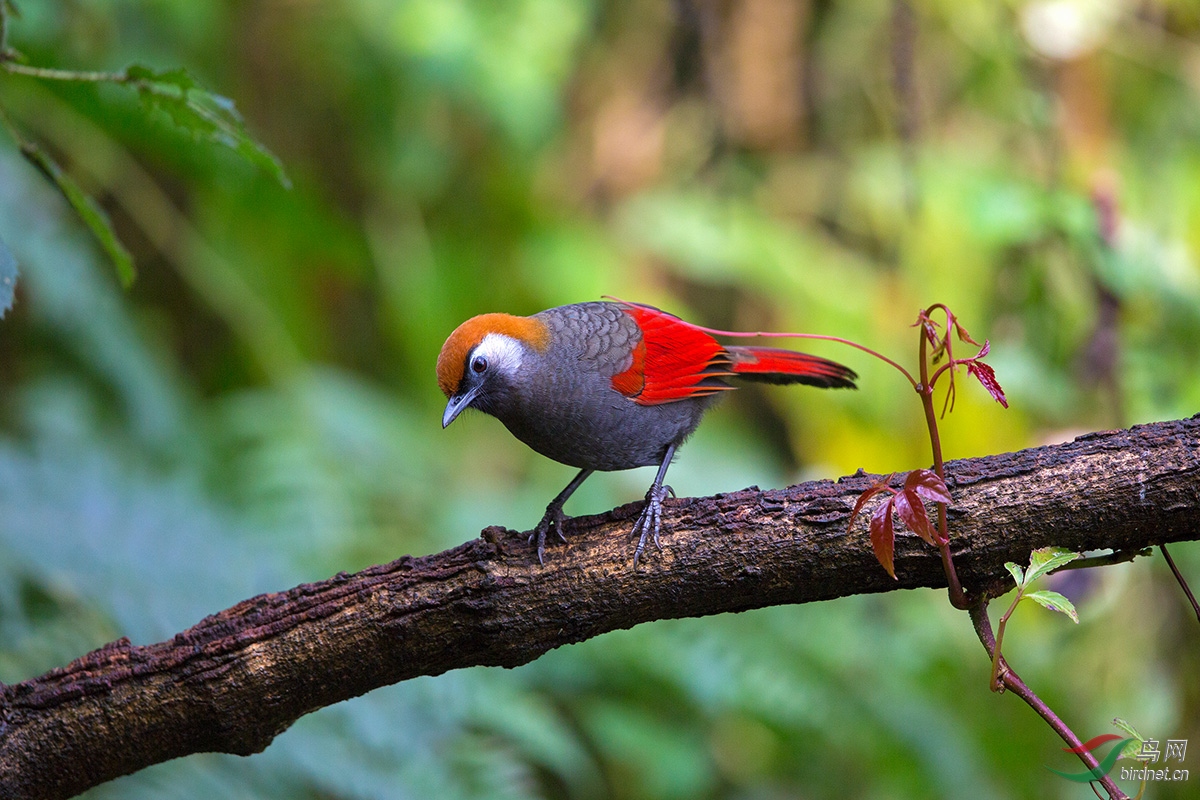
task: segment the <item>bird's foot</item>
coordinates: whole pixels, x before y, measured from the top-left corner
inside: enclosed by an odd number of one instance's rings
[[[633,557],[633,566],[635,570],[645,546],[647,538],[650,537],[656,548],[661,550],[659,535],[661,528],[662,504],[668,496],[675,496],[674,490],[668,485],[656,486],[652,485],[645,498],[645,505],[632,530],[633,535],[639,535],[639,540]]]
[[[543,517],[530,535],[528,541],[532,545],[536,540],[537,553],[539,564],[544,564],[543,558],[546,538],[549,532],[553,530],[558,539],[565,543],[566,539],[562,532],[562,527],[567,518],[562,509],[562,504],[552,504],[547,508]]]

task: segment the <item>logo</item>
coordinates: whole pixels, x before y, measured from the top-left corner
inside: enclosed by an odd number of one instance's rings
[[[1091,752],[1109,742],[1119,740],[1119,744],[1111,749],[1108,754],[1094,767],[1084,772],[1078,773],[1068,773],[1046,766],[1050,771],[1073,782],[1086,783],[1102,779],[1112,770],[1127,744],[1138,740],[1132,737],[1123,739],[1118,734],[1102,734],[1074,748],[1062,748],[1066,752],[1080,754],[1084,752]]]
[[[1117,742],[1102,759],[1097,758],[1097,766],[1082,772],[1065,772],[1046,766],[1048,770],[1070,781],[1081,783],[1089,783],[1105,778],[1114,768],[1118,760],[1124,756],[1140,763],[1140,767],[1120,767],[1119,779],[1140,781],[1143,785],[1150,781],[1170,782],[1188,780],[1190,770],[1177,766],[1185,760],[1188,739],[1167,739],[1164,743],[1156,739],[1142,739],[1136,736],[1124,738],[1116,734],[1102,734],[1074,748],[1062,748],[1065,752],[1079,754],[1086,752],[1091,753],[1112,742]],[[1159,763],[1161,757],[1162,765],[1158,767],[1151,767]],[[1135,750],[1130,746],[1135,743],[1139,745]],[[1166,765],[1173,759],[1175,766]]]

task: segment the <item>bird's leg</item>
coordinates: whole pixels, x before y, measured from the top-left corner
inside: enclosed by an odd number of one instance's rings
[[[538,562],[544,564],[543,557],[546,536],[552,527],[561,541],[566,541],[561,529],[566,517],[562,510],[565,503],[576,490],[595,470],[589,469],[582,469],[560,493],[549,504],[542,519],[531,534],[528,541],[532,544],[536,538]]]
[[[644,549],[647,537],[652,535],[652,540],[655,546],[660,549],[659,534],[661,527],[662,504],[668,495],[674,496],[674,490],[663,483],[668,468],[672,460],[676,447],[674,443],[667,448],[663,461],[651,486],[646,495],[644,508],[633,528],[633,535],[641,534],[634,555],[633,566],[636,570],[638,561]]]

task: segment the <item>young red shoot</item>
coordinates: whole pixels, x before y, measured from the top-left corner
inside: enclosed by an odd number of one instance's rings
[[[990,351],[990,342],[986,340],[981,347],[952,312],[942,304],[936,304],[919,313],[917,325],[922,327],[924,339],[934,347],[929,355],[930,363],[938,363],[944,355],[948,362],[935,371],[926,388],[930,393],[941,374],[948,371],[950,383],[940,416],[944,418],[947,412],[953,410],[956,395],[955,372],[957,367],[965,365],[969,374],[974,375],[993,398],[1007,409],[1007,401],[1003,391],[995,377],[994,369],[981,361]],[[964,359],[955,359],[953,353],[953,341],[949,333],[952,328],[959,341],[965,342],[981,348],[974,356]],[[929,315],[940,308],[946,315],[946,335],[941,335],[937,324]]]

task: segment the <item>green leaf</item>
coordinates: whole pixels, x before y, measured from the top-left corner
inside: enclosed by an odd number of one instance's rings
[[[46,153],[33,142],[21,142],[21,154],[54,183],[92,233],[113,262],[121,285],[126,288],[131,286],[136,276],[135,266],[131,255],[118,238],[107,215],[90,195]]]
[[[148,108],[160,110],[169,116],[173,123],[197,138],[219,143],[232,149],[248,161],[269,173],[284,187],[291,188],[291,183],[279,160],[270,150],[250,136],[241,116],[232,100],[201,88],[186,70],[180,68],[157,71],[134,63],[125,69],[125,82],[137,90],[142,101]]]
[[[1025,583],[1030,583],[1042,576],[1068,563],[1081,557],[1080,554],[1069,551],[1063,548],[1055,547],[1047,547],[1036,550],[1031,553],[1030,564]]]
[[[1048,609],[1062,613],[1070,617],[1075,623],[1079,622],[1078,614],[1073,604],[1060,593],[1048,590],[1042,590],[1025,594],[1023,599],[1031,600]]]
[[[1129,736],[1134,737],[1137,741],[1128,743],[1123,749],[1120,758],[1136,759],[1139,752],[1145,739],[1132,725],[1122,718],[1113,718],[1113,725],[1125,733]]]
[[[1006,562],[1004,566],[1012,575],[1018,587],[1025,585],[1024,572],[1021,566],[1013,562]]]
[[[1136,738],[1140,741],[1144,741],[1144,739],[1136,729],[1127,721],[1119,717],[1113,719],[1112,724],[1120,730],[1131,736]]]
[[[13,305],[16,282],[18,277],[18,271],[16,259],[5,245],[0,239],[0,320]]]
[[[133,64],[126,68],[125,74],[128,80],[134,82],[144,82],[148,84],[161,84],[175,86],[182,94],[198,86],[185,69],[179,68],[168,70],[155,71],[141,64]]]

